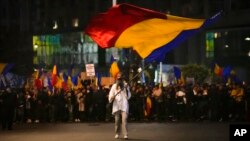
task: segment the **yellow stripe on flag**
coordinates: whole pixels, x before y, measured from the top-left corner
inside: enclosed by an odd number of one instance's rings
[[[143,21],[136,24],[128,28],[122,33],[118,39],[115,44],[115,47],[125,48],[129,48],[133,47],[133,49],[137,51],[139,55],[143,58],[147,57],[151,52],[160,47],[168,43],[177,37],[181,32],[185,30],[196,29],[201,27],[205,20],[203,19],[193,19],[180,17],[169,15],[167,15],[167,19],[158,19],[156,18]]]

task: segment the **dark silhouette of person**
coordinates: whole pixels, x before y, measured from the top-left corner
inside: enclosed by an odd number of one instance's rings
[[[4,131],[7,127],[9,131],[13,129],[13,122],[15,110],[17,103],[17,97],[15,93],[10,89],[12,88],[7,87],[5,92],[3,93],[2,98],[2,128]]]

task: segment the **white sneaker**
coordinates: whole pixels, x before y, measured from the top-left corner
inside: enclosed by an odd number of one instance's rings
[[[117,133],[115,136],[115,139],[118,139],[119,137],[119,135]]]
[[[126,136],[125,134],[124,139],[127,140],[128,138],[127,134]]]

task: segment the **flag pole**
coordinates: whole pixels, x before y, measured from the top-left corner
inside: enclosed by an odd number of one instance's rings
[[[144,69],[145,71],[144,66],[145,66],[144,59],[142,61],[142,73],[141,78],[142,84],[145,84],[145,78]]]
[[[141,72],[137,73],[132,79],[130,79],[128,83],[129,83],[135,79],[138,75],[142,74],[142,73],[149,65],[145,67],[144,68],[144,64],[143,62],[143,67]],[[117,0],[112,0],[112,6],[118,5],[117,4]]]
[[[159,78],[160,82],[159,80],[160,85],[162,85],[162,62],[160,62],[160,67]]]
[[[147,68],[150,66],[150,62],[148,65],[143,67],[142,70],[142,71],[141,71],[134,76],[134,77],[130,79],[128,83],[130,84],[138,75],[142,74],[143,71]]]
[[[112,6],[115,6],[117,4],[117,0],[112,0]]]

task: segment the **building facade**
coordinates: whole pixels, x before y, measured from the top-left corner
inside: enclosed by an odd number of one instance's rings
[[[163,63],[172,64],[200,64],[209,66],[213,62],[217,62],[221,67],[230,66],[240,73],[243,80],[250,81],[250,62],[250,43],[249,39],[250,21],[248,14],[250,10],[250,3],[246,0],[159,0],[117,0],[117,4],[125,2],[157,11],[174,15],[192,18],[208,18],[213,15],[222,10],[223,16],[219,22],[196,35],[190,38],[170,53],[166,54],[166,58]],[[20,65],[21,71],[25,72],[29,72],[32,68],[34,64],[34,59],[39,54],[34,49],[34,36],[40,37],[45,35],[54,36],[75,33],[82,33],[91,17],[101,12],[104,12],[112,6],[112,0],[0,0],[0,32],[0,38],[1,42],[0,53],[0,62],[12,62]],[[107,66],[110,55],[114,52],[105,50],[97,47],[95,64],[101,68]],[[51,65],[61,58],[55,58],[50,60],[49,64]],[[76,44],[83,44],[86,42],[80,40]],[[87,52],[81,54],[83,59]],[[43,42],[44,47],[50,46]],[[127,53],[134,53],[131,51],[124,51]],[[42,40],[47,42],[47,38]],[[87,63],[82,60],[82,64]],[[128,59],[134,59],[133,57]],[[72,63],[70,60],[68,63]]]

